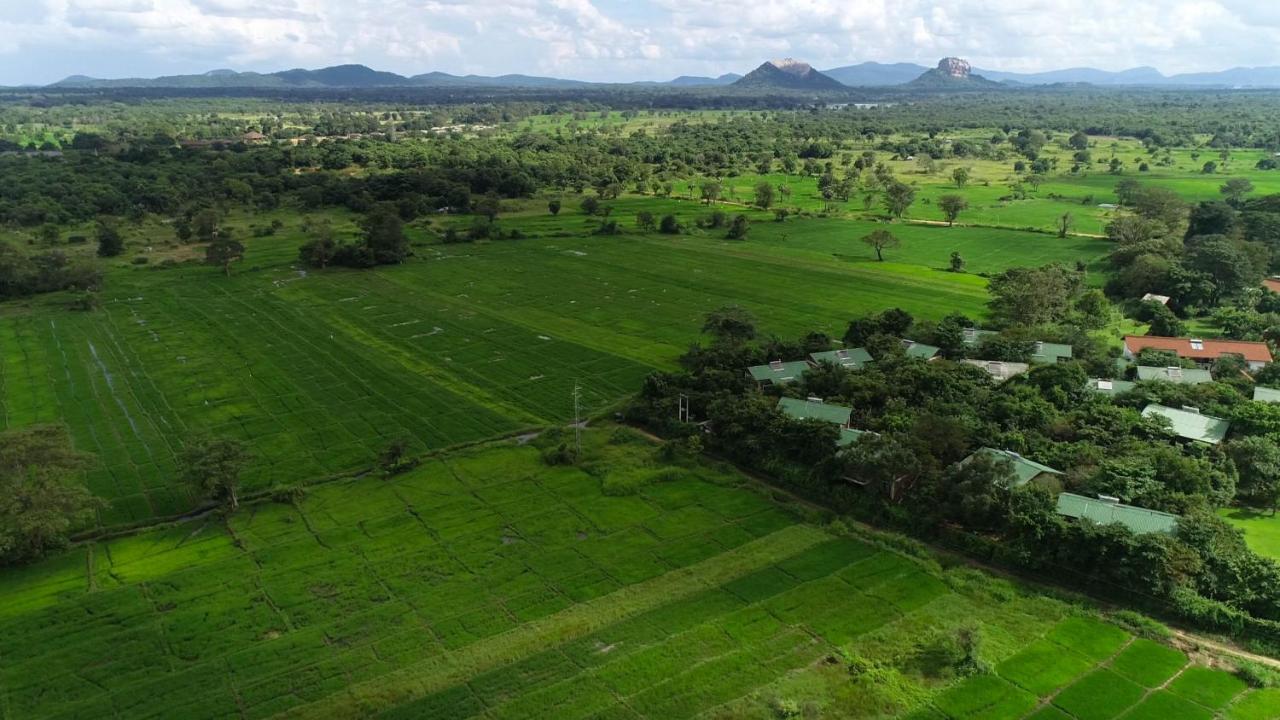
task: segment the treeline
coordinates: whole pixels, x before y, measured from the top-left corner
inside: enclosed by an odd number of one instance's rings
[[[840,512],[937,541],[961,545],[969,552],[1106,594],[1166,610],[1219,630],[1262,632],[1275,648],[1280,646],[1280,565],[1249,551],[1240,532],[1216,516],[1213,510],[1236,500],[1274,507],[1280,494],[1280,406],[1251,402],[1226,368],[1218,382],[1196,386],[1141,382],[1132,392],[1111,399],[1086,390],[1088,376],[1116,363],[1106,349],[1086,345],[1073,362],[1035,367],[1027,374],[997,385],[984,370],[951,359],[987,357],[1000,347],[1009,359],[1027,359],[1029,339],[1063,340],[1062,326],[1015,327],[974,347],[961,339],[970,319],[954,316],[937,323],[918,322],[899,310],[853,321],[844,340],[867,348],[876,361],[856,372],[826,364],[808,372],[796,383],[758,391],[745,367],[831,349],[832,339],[816,333],[797,340],[755,339],[752,322],[736,311],[712,317],[707,328],[715,340],[693,348],[681,359],[682,371],[651,374],[628,412],[630,418],[678,442],[701,444],[741,465],[765,472],[782,484]],[[1126,503],[1181,515],[1176,534],[1137,534],[1122,526],[1072,522],[1055,513],[1055,489],[1091,495],[1111,495]],[[1176,407],[1187,405],[1233,421],[1232,437],[1220,447],[1178,443],[1161,422],[1142,417],[1141,408],[1153,402]],[[870,432],[841,450],[836,425],[786,418],[776,407],[779,396],[824,398],[826,403],[852,407],[852,427]],[[1011,450],[1062,471],[1061,489],[1034,483],[1014,488],[1009,463],[982,457],[960,463],[981,447]],[[938,345],[946,357],[930,363],[904,354],[900,337]],[[680,422],[678,410],[682,395],[694,422]]]

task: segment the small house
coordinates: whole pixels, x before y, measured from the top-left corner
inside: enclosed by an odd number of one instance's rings
[[[872,362],[873,358],[865,348],[859,347],[855,348],[841,349],[824,352],[812,353],[809,357],[810,361],[815,365],[825,362],[831,363],[846,369],[854,370],[859,369]]]
[[[1156,294],[1154,293],[1146,293],[1141,299],[1142,302],[1155,302],[1167,306],[1171,299],[1170,296]]]
[[[810,367],[805,360],[784,362],[778,359],[765,365],[753,366],[747,370],[760,387],[771,385],[784,385],[798,380]]]
[[[1175,366],[1162,367],[1137,366],[1137,378],[1142,381],[1160,381],[1192,385],[1213,382],[1212,376],[1209,370],[1201,368],[1183,368]]]
[[[1152,403],[1142,410],[1143,418],[1162,417],[1170,421],[1173,434],[1182,439],[1214,445],[1221,443],[1226,437],[1230,424],[1228,420],[1202,414],[1195,408],[1176,409]]]
[[[982,456],[1008,460],[1010,462],[1013,475],[1011,488],[1020,487],[1029,483],[1034,482],[1056,486],[1062,473],[1055,469],[1028,459],[1016,452],[985,447],[980,449],[961,461],[961,465],[967,464],[977,457]]]
[[[1136,383],[1130,381],[1099,378],[1090,378],[1086,384],[1086,390],[1096,393],[1111,396],[1130,391],[1135,387]]]
[[[1272,292],[1280,293],[1280,276],[1273,276],[1263,280],[1263,286]]]
[[[1260,402],[1276,403],[1280,402],[1280,390],[1259,386],[1255,386],[1252,400]]]
[[[813,397],[802,399],[784,397],[779,399],[778,407],[781,412],[788,417],[797,420],[816,420],[830,423],[845,428],[849,426],[852,410],[846,407],[824,403],[821,399]]]
[[[965,359],[963,363],[982,369],[990,375],[998,384],[1014,377],[1028,372],[1030,367],[1028,363]]]
[[[1269,346],[1264,342],[1255,342],[1224,340],[1211,340],[1196,338],[1182,338],[1151,336],[1131,336],[1124,336],[1124,357],[1129,360],[1134,360],[1141,351],[1149,349],[1171,352],[1184,359],[1189,359],[1201,365],[1208,365],[1221,358],[1229,356],[1236,356],[1243,359],[1250,370],[1259,370],[1273,361]]]
[[[1173,514],[1121,504],[1117,498],[1103,496],[1096,499],[1065,492],[1058,496],[1056,510],[1058,514],[1076,520],[1087,520],[1099,525],[1121,524],[1137,534],[1154,533],[1172,534],[1176,529],[1179,517]]]
[[[1032,354],[1030,358],[1030,363],[1054,364],[1071,360],[1073,356],[1073,347],[1067,344],[1036,341],[1034,345]]]
[[[937,358],[940,348],[907,339],[902,339],[901,342],[903,349],[907,356],[931,361]]]

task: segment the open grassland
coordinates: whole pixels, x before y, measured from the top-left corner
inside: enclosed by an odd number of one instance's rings
[[[320,485],[292,502],[254,505],[226,520],[210,517],[88,546],[0,578],[0,716],[7,720],[38,718],[169,717],[192,718],[770,718],[783,700],[827,717],[1023,718],[1045,702],[1071,711],[1108,701],[1112,718],[1131,705],[1174,702],[1197,718],[1223,710],[1241,720],[1273,718],[1262,695],[1246,693],[1234,677],[1195,667],[1176,651],[1074,615],[1071,606],[962,568],[949,570],[807,524],[744,478],[725,467],[663,465],[653,447],[628,431],[607,427],[587,432],[588,462],[582,467],[547,467],[535,448],[505,442],[446,455],[390,480],[367,478]],[[930,662],[929,639],[977,624],[993,673],[957,683]],[[857,656],[878,670],[856,673],[823,659]]]
[[[1219,515],[1228,522],[1244,531],[1246,541],[1255,552],[1275,559],[1280,560],[1280,516],[1267,511],[1244,508],[1228,508],[1219,511]]]
[[[793,336],[816,328],[838,336],[853,316],[895,306],[930,319],[955,311],[981,318],[986,300],[985,278],[940,271],[952,249],[960,248],[979,270],[1097,257],[1096,241],[1011,232],[904,226],[904,245],[881,264],[858,239],[872,224],[858,221],[814,218],[784,223],[760,221],[746,242],[725,241],[720,230],[677,236],[632,233],[604,238],[588,234],[598,221],[569,208],[557,217],[528,204],[511,207],[498,224],[536,236],[524,240],[452,245],[427,244],[432,232],[412,227],[417,257],[403,266],[367,271],[302,271],[294,265],[303,238],[299,217],[285,212],[232,219],[244,238],[246,225],[283,221],[277,236],[248,240],[248,260],[229,278],[195,263],[157,269],[163,259],[189,260],[192,248],[167,244],[164,226],[137,229],[128,254],[152,259],[143,267],[116,260],[109,269],[101,311],[72,313],[61,295],[0,306],[0,428],[47,422],[67,422],[78,448],[99,456],[87,480],[95,493],[111,502],[99,520],[105,527],[184,512],[194,501],[174,480],[174,457],[185,438],[199,431],[242,438],[255,456],[244,480],[249,491],[366,468],[390,439],[406,435],[420,452],[570,420],[574,381],[582,386],[583,412],[599,411],[635,391],[645,373],[671,365],[694,339],[706,311],[737,303],[757,314],[762,331]],[[616,203],[619,219],[640,209],[678,213],[688,224],[706,209],[685,201],[625,198]],[[355,232],[347,215],[332,216],[341,235]]]

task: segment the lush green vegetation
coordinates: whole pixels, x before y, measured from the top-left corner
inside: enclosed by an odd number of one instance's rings
[[[1280,566],[1249,551],[1233,523],[1265,554],[1280,521],[1243,508],[1280,505],[1280,409],[1249,400],[1254,385],[1280,385],[1280,366],[1256,373],[1228,359],[1200,386],[1147,383],[1116,399],[1087,395],[1085,376],[1114,377],[1120,332],[1199,333],[1280,342],[1280,301],[1257,285],[1280,266],[1280,128],[1273,95],[1054,93],[900,101],[872,109],[796,108],[797,99],[728,95],[713,102],[621,91],[571,99],[556,93],[448,105],[387,94],[362,102],[324,97],[178,99],[128,93],[0,97],[0,565],[0,717],[592,717],[1243,718],[1269,717],[1271,694],[1185,656],[1148,620],[1106,625],[1083,608],[938,560],[913,542],[819,519],[843,512],[1274,650],[1280,637]],[[877,362],[858,373],[819,367],[786,393],[850,404],[855,427],[879,433],[837,452],[835,428],[784,420],[747,379],[745,366],[836,347],[869,347]],[[1185,516],[1170,536],[1064,521],[1054,513],[1052,491],[1065,488]],[[1152,402],[1195,406],[1236,423],[1221,449],[1179,445],[1137,411]],[[1059,487],[1009,490],[1004,464],[957,462],[982,445],[1011,449],[1064,470]],[[1071,344],[1075,359],[998,386],[960,358],[1027,361],[1036,340]],[[672,439],[662,450],[615,426],[586,431],[584,451],[554,426],[622,409]],[[819,512],[700,458],[704,446],[826,506]],[[941,363],[903,358],[901,336],[940,346]],[[977,323],[1003,332],[966,346],[961,331]],[[677,421],[680,394],[705,428]],[[1167,307],[1138,301],[1148,291],[1170,296]],[[1270,676],[1244,667],[1239,676],[1264,686]]]
[[[912,559],[840,526],[824,529],[801,521],[798,504],[779,504],[736,472],[695,460],[671,461],[632,431],[608,427],[587,431],[578,466],[548,466],[543,458],[559,441],[551,437],[523,446],[508,442],[439,456],[398,477],[341,480],[286,499],[260,502],[227,518],[208,516],[128,537],[83,545],[71,553],[5,575],[0,583],[2,717],[325,717],[367,715],[402,717],[773,717],[780,707],[844,717],[935,707],[953,717],[1020,717],[1042,698],[1071,698],[1056,690],[1137,646],[1175,656],[1177,652],[1075,614],[1077,609],[962,567],[943,569],[927,557]],[[1170,687],[1194,703],[1227,704],[1220,671],[1187,671]],[[1049,652],[1066,659],[1045,672]],[[965,682],[962,673],[997,668]]]

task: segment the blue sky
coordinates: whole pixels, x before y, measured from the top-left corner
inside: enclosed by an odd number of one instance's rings
[[[962,56],[980,67],[1004,70],[1040,70],[1079,66],[1116,69],[1149,64],[1169,73],[1221,69],[1234,66],[1280,65],[1280,3],[1262,0],[763,0],[363,0],[0,0],[0,84],[48,83],[72,74],[113,77],[190,73],[219,68],[266,71],[354,62],[406,74],[433,71],[488,74],[517,72],[594,80],[662,80],[678,75],[744,72],[770,57],[793,56],[824,68],[870,60],[932,63],[946,55]]]

